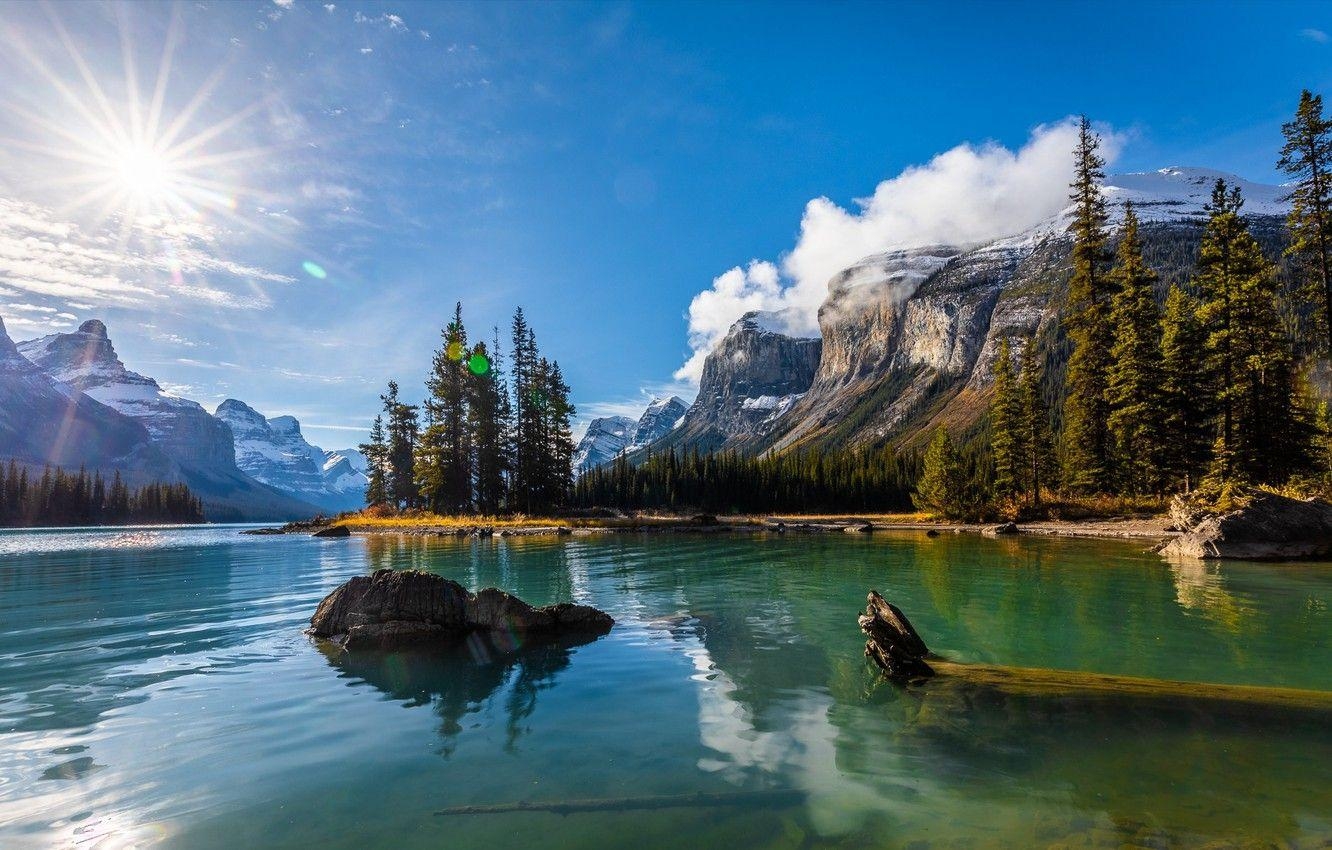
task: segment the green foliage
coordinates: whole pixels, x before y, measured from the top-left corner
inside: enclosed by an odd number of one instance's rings
[[[1286,252],[1296,260],[1299,296],[1319,308],[1316,313],[1327,339],[1328,351],[1332,353],[1332,121],[1324,117],[1321,97],[1304,89],[1293,119],[1282,127],[1285,142],[1277,166],[1295,180],[1290,195],[1291,208],[1287,221],[1290,233],[1290,243]]]
[[[1205,341],[1204,330],[1198,318],[1199,302],[1178,287],[1171,287],[1166,297],[1161,334],[1161,419],[1163,451],[1159,460],[1164,484],[1167,488],[1189,490],[1199,482],[1208,464],[1211,448],[1212,395],[1214,391],[1203,369]]]
[[[1119,243],[1116,263],[1111,273],[1117,291],[1112,302],[1111,324],[1115,332],[1107,381],[1107,399],[1110,410],[1107,423],[1114,445],[1119,492],[1133,495],[1159,491],[1162,480],[1160,469],[1165,452],[1162,421],[1161,314],[1154,291],[1156,274],[1144,264],[1137,218],[1130,205],[1126,205],[1123,233]]]
[[[912,500],[918,509],[940,518],[950,520],[974,519],[979,515],[980,506],[972,476],[968,474],[962,455],[954,444],[946,429],[939,427],[924,454],[922,472]]]
[[[184,483],[153,483],[131,491],[116,471],[108,484],[99,471],[90,475],[83,469],[71,474],[59,468],[46,467],[38,480],[32,480],[27,469],[12,460],[0,474],[0,527],[75,526],[180,523],[201,523],[205,520],[202,504]]]
[[[1044,391],[1046,380],[1037,351],[1037,340],[1033,338],[1026,341],[1021,354],[1017,405],[1020,424],[1024,466],[1020,489],[1023,495],[1029,497],[1032,505],[1041,505],[1042,489],[1049,487],[1055,470],[1053,442],[1050,424],[1050,412]]]
[[[612,506],[628,509],[700,510],[719,513],[760,512],[874,512],[903,510],[910,507],[910,482],[914,479],[919,458],[897,454],[889,450],[828,452],[813,450],[749,457],[732,452],[708,453],[672,450],[653,454],[637,466],[622,456],[610,464],[584,472],[575,485],[575,503],[583,507]]]
[[[380,396],[387,423],[383,466],[385,479],[384,487],[388,504],[397,508],[416,508],[419,498],[415,477],[414,459],[419,427],[417,406],[402,403],[399,399],[399,388],[396,381],[390,380],[385,394]]]
[[[1228,188],[1222,179],[1214,186],[1209,218],[1200,251],[1196,283],[1205,298],[1198,316],[1206,332],[1206,365],[1215,393],[1218,428],[1208,477],[1219,482],[1279,483],[1313,464],[1315,428],[1311,412],[1303,408],[1300,381],[1290,341],[1284,333],[1277,304],[1275,270],[1249,232],[1240,212],[1243,202],[1238,188]]]
[[[437,514],[452,514],[470,510],[472,501],[472,430],[467,427],[469,392],[477,377],[467,365],[471,355],[462,318],[462,304],[457,303],[453,319],[442,332],[442,346],[433,356],[431,373],[426,383],[428,393],[424,403],[425,427],[420,434],[415,448],[414,471],[422,506]]]
[[[995,496],[1001,499],[1012,498],[1026,493],[1024,484],[1027,453],[1026,432],[1023,426],[1023,413],[1016,374],[1008,340],[1002,340],[994,368],[994,391],[989,413],[993,467],[992,489]]]
[[[388,471],[388,447],[385,434],[382,415],[377,415],[371,428],[369,441],[357,446],[367,461],[367,487],[365,493],[365,500],[368,506],[375,507],[387,504],[389,498],[387,481]]]
[[[1113,335],[1110,312],[1113,284],[1104,271],[1106,259],[1106,207],[1099,187],[1103,179],[1103,160],[1097,153],[1099,139],[1084,116],[1081,123],[1078,146],[1075,151],[1075,176],[1070,197],[1074,205],[1072,265],[1065,328],[1073,349],[1068,362],[1061,451],[1064,487],[1076,493],[1109,492],[1114,483],[1109,427],[1108,376]]]

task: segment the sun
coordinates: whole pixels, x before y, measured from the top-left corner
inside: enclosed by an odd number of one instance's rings
[[[173,162],[168,154],[144,144],[129,144],[109,152],[107,164],[111,179],[118,181],[120,189],[128,196],[148,206],[167,206],[185,189],[177,163]]]

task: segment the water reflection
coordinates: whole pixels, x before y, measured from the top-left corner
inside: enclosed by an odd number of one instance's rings
[[[440,717],[441,754],[447,758],[454,752],[465,729],[465,719],[490,702],[502,702],[505,718],[505,750],[512,752],[526,729],[526,722],[536,709],[539,693],[555,687],[557,675],[569,666],[576,647],[589,643],[597,638],[584,635],[555,638],[529,638],[517,648],[503,648],[492,635],[474,633],[466,638],[436,647],[392,652],[365,651],[350,653],[325,642],[319,642],[319,649],[341,676],[363,681],[408,708],[428,706]]]
[[[1167,560],[1176,591],[1176,601],[1183,607],[1203,614],[1228,631],[1237,634],[1251,622],[1256,612],[1250,604],[1229,591],[1223,573],[1223,567],[1219,563],[1171,555]]]

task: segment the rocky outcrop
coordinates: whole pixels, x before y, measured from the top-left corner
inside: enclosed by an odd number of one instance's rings
[[[226,399],[216,408],[215,415],[229,426],[233,437],[236,463],[244,472],[267,485],[329,511],[357,510],[364,506],[364,496],[367,480],[363,468],[357,469],[353,460],[365,461],[362,456],[349,450],[339,453],[330,453],[306,441],[298,420],[291,416],[266,417],[247,404],[237,399]]]
[[[474,631],[493,632],[506,631],[529,635],[606,634],[614,624],[612,617],[593,607],[566,603],[535,607],[512,595],[492,587],[472,594],[455,582],[431,573],[382,569],[369,576],[353,577],[322,600],[311,620],[310,635],[334,641],[349,650],[372,648],[390,649],[406,645],[452,640]]]
[[[1329,558],[1332,554],[1332,505],[1319,500],[1300,500],[1264,492],[1253,494],[1246,506],[1223,514],[1201,518],[1188,527],[1184,534],[1169,541],[1161,551],[1168,556],[1208,559],[1285,560]],[[1178,502],[1171,513],[1184,519],[1190,518],[1186,504]]]
[[[24,357],[6,332],[0,318],[0,456],[38,466],[50,464],[74,469],[80,467],[106,471],[119,470],[135,484],[177,476],[176,465],[153,445],[144,426],[59,381]]]
[[[611,416],[592,419],[578,444],[573,459],[573,467],[575,475],[580,475],[603,464],[608,463],[618,456],[629,446],[631,435],[636,423],[633,419],[623,416]]]
[[[632,451],[652,444],[663,438],[680,425],[689,407],[678,397],[672,396],[668,398],[656,398],[651,402],[635,424],[629,436],[628,450]]]
[[[702,451],[724,448],[746,448],[763,439],[808,389],[819,366],[822,343],[818,338],[800,338],[783,333],[781,319],[770,313],[750,312],[735,323],[705,362],[697,397],[675,429],[650,447],[657,449],[678,446],[699,447]]]

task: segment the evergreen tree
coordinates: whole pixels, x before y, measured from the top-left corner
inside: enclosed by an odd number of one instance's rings
[[[389,493],[387,483],[389,449],[386,441],[382,415],[377,415],[373,423],[368,442],[359,445],[359,450],[366,459],[368,480],[365,495],[366,504],[373,507],[385,504],[389,501]]]
[[[1037,342],[1034,336],[1025,343],[1020,360],[1018,403],[1024,453],[1025,472],[1021,489],[1029,494],[1033,505],[1040,505],[1042,488],[1048,488],[1054,475],[1053,443],[1050,425],[1050,410],[1046,403],[1043,391],[1044,377],[1037,351]]]
[[[565,382],[558,362],[552,362],[549,367],[546,388],[546,420],[547,484],[546,503],[548,508],[565,504],[572,490],[573,478],[572,464],[575,445],[572,435],[571,420],[576,413],[576,409],[569,400],[570,386]]]
[[[1130,205],[1126,204],[1123,231],[1117,252],[1117,261],[1111,273],[1117,290],[1112,303],[1111,323],[1115,332],[1107,381],[1107,393],[1110,409],[1107,423],[1113,440],[1120,493],[1143,494],[1159,490],[1161,483],[1160,463],[1164,454],[1162,420],[1161,359],[1161,314],[1155,296],[1156,274],[1144,263],[1137,216]]]
[[[510,504],[514,509],[530,513],[534,505],[535,455],[537,448],[537,403],[540,396],[534,384],[534,372],[536,367],[535,338],[520,306],[515,312],[511,326],[511,369],[513,424],[513,435],[510,489]]]
[[[419,428],[417,407],[400,402],[398,383],[391,380],[388,384],[388,390],[381,398],[387,423],[386,486],[389,503],[398,508],[415,506],[418,500],[414,471],[414,453]]]
[[[501,510],[505,497],[505,475],[508,466],[507,447],[507,422],[505,393],[498,377],[497,359],[491,355],[484,342],[477,344],[468,360],[468,430],[471,434],[475,451],[474,466],[476,507],[481,513],[494,514]]]
[[[1025,495],[1027,445],[1020,395],[1008,339],[1003,339],[994,367],[994,390],[989,412],[989,423],[993,456],[993,491],[998,498],[1006,500]]]
[[[1287,253],[1295,257],[1303,278],[1302,293],[1314,304],[1318,305],[1324,331],[1327,335],[1328,351],[1332,354],[1332,121],[1324,117],[1321,96],[1304,89],[1293,120],[1283,125],[1284,146],[1277,166],[1296,181],[1289,196],[1291,209],[1287,219],[1291,237]]]
[[[1097,153],[1100,142],[1086,117],[1082,117],[1075,157],[1075,176],[1070,197],[1074,205],[1072,265],[1066,326],[1072,349],[1067,369],[1062,441],[1063,482],[1070,490],[1083,493],[1109,492],[1113,485],[1107,387],[1113,333],[1110,321],[1110,303],[1113,292],[1112,283],[1104,272],[1106,248],[1106,207],[1100,188],[1105,163]]]
[[[1188,490],[1195,486],[1207,468],[1212,445],[1211,409],[1210,398],[1215,391],[1206,375],[1206,336],[1198,317],[1199,304],[1179,287],[1172,286],[1167,294],[1162,321],[1161,344],[1161,413],[1162,443],[1167,449],[1161,454],[1162,474],[1167,485]]]
[[[1238,188],[1228,189],[1223,179],[1215,185],[1200,253],[1196,281],[1206,300],[1199,314],[1206,331],[1209,366],[1217,389],[1216,400],[1220,422],[1209,477],[1222,486],[1241,482],[1283,483],[1292,473],[1310,467],[1314,432],[1311,414],[1302,407],[1299,380],[1289,340],[1283,336],[1276,299],[1275,268],[1267,261],[1240,214],[1243,202]]]
[[[968,487],[968,482],[960,455],[946,429],[938,428],[924,455],[922,473],[912,500],[917,509],[944,519],[959,519],[964,517],[967,507],[965,494]]]
[[[471,432],[467,426],[471,357],[459,301],[452,320],[442,332],[443,345],[434,355],[431,374],[427,382],[428,395],[424,403],[426,425],[420,436],[415,457],[416,477],[424,507],[437,514],[456,514],[470,510],[472,502],[472,455]]]

